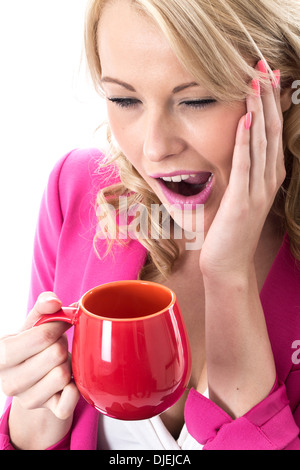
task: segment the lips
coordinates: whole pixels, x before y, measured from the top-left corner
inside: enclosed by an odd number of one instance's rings
[[[157,175],[153,176],[158,182],[164,195],[170,204],[177,204],[183,207],[189,205],[193,210],[198,205],[202,205],[206,203],[211,193],[213,182],[213,174],[209,172],[202,172],[186,174],[179,172],[167,175]]]

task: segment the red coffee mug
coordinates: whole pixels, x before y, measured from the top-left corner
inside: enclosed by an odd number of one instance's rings
[[[72,349],[72,365],[74,380],[80,392],[87,402],[105,415],[122,420],[138,420],[150,418],[163,412],[175,403],[185,391],[190,377],[191,369],[191,355],[188,337],[180,309],[174,293],[168,288],[157,283],[142,281],[117,281],[96,287],[85,293],[79,302],[77,308],[67,307],[52,315],[44,315],[34,326],[53,321],[62,321],[75,325]]]

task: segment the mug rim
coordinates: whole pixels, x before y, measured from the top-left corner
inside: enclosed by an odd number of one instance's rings
[[[120,280],[118,281],[113,281],[101,284],[90,289],[82,296],[79,302],[79,306],[82,311],[89,316],[99,319],[104,320],[116,322],[128,322],[139,321],[152,318],[160,315],[171,307],[175,305],[177,299],[176,295],[173,290],[168,287],[161,284],[150,281],[128,280]],[[145,284],[154,286],[164,290],[171,294],[171,302],[167,306],[155,313],[145,316],[130,318],[122,318],[108,317],[95,314],[91,312],[84,307],[83,303],[85,299],[92,291],[101,289],[102,287],[106,287],[111,285],[115,285],[120,283],[121,285],[128,284]]]

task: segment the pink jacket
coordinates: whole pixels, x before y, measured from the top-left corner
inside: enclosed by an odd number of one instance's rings
[[[93,205],[98,188],[106,186],[118,178],[117,173],[112,174],[111,170],[100,171],[97,164],[102,157],[98,150],[73,150],[57,163],[51,174],[42,202],[36,233],[28,310],[32,308],[38,295],[44,291],[55,291],[65,306],[78,300],[84,292],[96,285],[114,280],[135,279],[146,258],[146,250],[134,239],[127,248],[115,246],[112,254],[100,260],[96,255],[92,243],[97,223]],[[300,449],[299,429],[300,423],[300,369],[293,345],[294,341],[300,339],[300,272],[290,252],[287,235],[261,291],[261,297],[277,369],[278,379],[269,395],[245,415],[235,420],[231,419],[221,408],[194,390],[190,391],[185,408],[185,420],[190,434],[207,449],[251,449],[255,450]],[[95,450],[97,445],[98,413],[81,398],[74,413],[73,425],[68,435],[51,449]],[[0,450],[14,450],[9,440],[8,419],[11,399],[9,399],[0,421]],[[106,247],[105,241],[99,240],[98,249],[103,253]],[[69,340],[72,341],[72,330],[68,330]]]

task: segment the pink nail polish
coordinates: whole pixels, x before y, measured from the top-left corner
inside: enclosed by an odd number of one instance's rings
[[[267,74],[268,74],[269,71],[267,65],[265,61],[261,60],[260,60],[257,65],[260,72]]]
[[[274,79],[272,81],[272,85],[274,89],[277,89],[280,85],[281,78],[281,74],[280,70],[275,70],[274,72],[273,70]]]
[[[254,90],[257,97],[260,97],[261,93],[261,88],[260,83],[258,79],[253,79],[252,82],[252,89]]]
[[[246,130],[250,130],[252,123],[252,112],[248,112],[245,117],[245,128]]]

